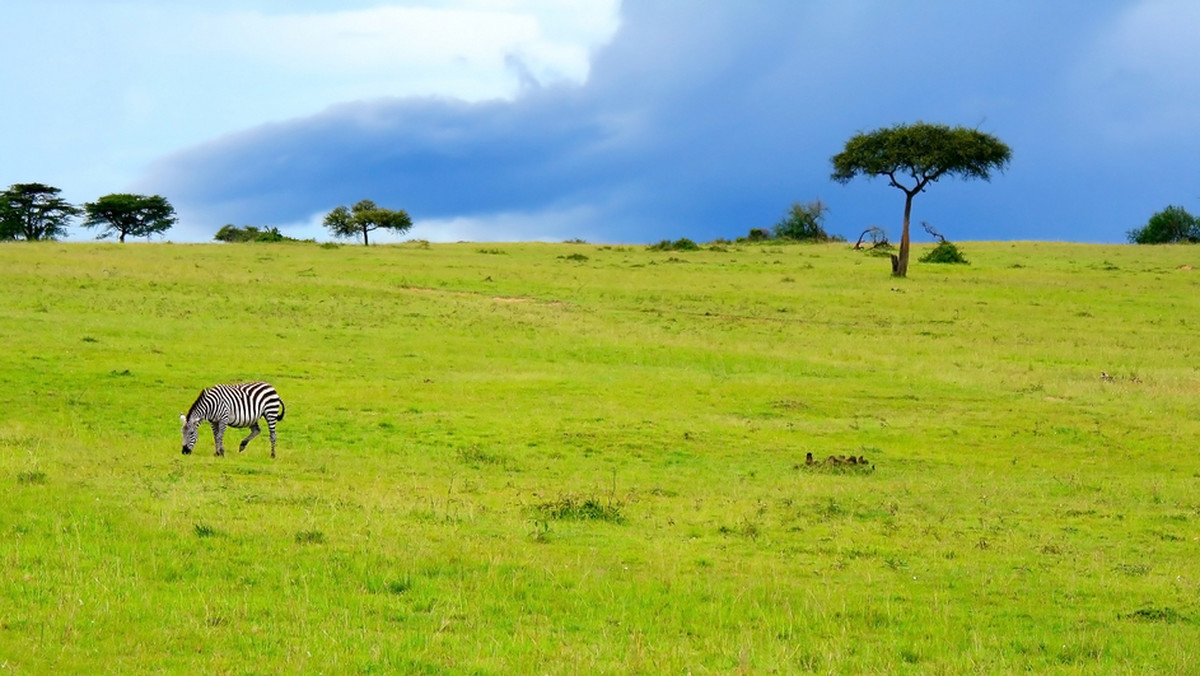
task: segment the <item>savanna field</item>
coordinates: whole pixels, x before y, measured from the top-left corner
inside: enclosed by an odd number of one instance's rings
[[[1200,303],[1200,247],[966,242],[969,266],[916,263],[906,279],[891,278],[889,262],[845,245],[730,244],[691,252],[582,244],[413,244],[382,246],[12,243],[0,249],[0,673],[424,674],[1033,673],[1200,674]],[[287,405],[274,461],[266,432],[237,454],[245,429],[226,433],[227,456],[217,459],[207,424],[192,456],[182,456],[179,416],[209,384],[262,379],[274,384]]]

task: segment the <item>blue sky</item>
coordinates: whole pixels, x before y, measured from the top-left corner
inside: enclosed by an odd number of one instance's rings
[[[1013,0],[965,3],[958,0],[706,0],[426,0],[415,2],[292,0],[7,0],[0,30],[0,74],[8,89],[0,110],[0,185],[37,181],[57,186],[75,203],[126,190],[164,195],[182,217],[168,239],[205,242],[223,224],[277,226],[291,236],[326,238],[319,219],[333,207],[366,199],[411,213],[416,226],[405,238],[488,241],[585,239],[592,242],[637,243],[684,237],[706,241],[773,225],[793,202],[819,198],[830,207],[826,228],[850,238],[875,224],[897,239],[904,196],[878,179],[833,184],[829,159],[853,133],[918,120],[971,127],[996,135],[1014,149],[1011,167],[988,183],[944,179],[915,200],[914,215],[954,240],[1060,240],[1115,243],[1171,203],[1200,214],[1200,4],[1192,0]]]

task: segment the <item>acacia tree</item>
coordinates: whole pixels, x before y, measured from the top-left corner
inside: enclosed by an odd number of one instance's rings
[[[104,230],[96,238],[101,239],[116,233],[120,242],[124,243],[126,235],[138,237],[162,233],[171,228],[178,221],[174,209],[165,198],[157,195],[149,196],[130,194],[110,194],[84,205],[87,216],[82,225],[89,228],[103,226]]]
[[[58,196],[60,189],[39,183],[15,184],[0,193],[0,240],[24,239],[29,241],[51,239],[66,234],[66,227],[74,217],[80,214],[81,210]]]
[[[325,216],[324,224],[335,237],[341,238],[362,236],[364,245],[369,245],[368,233],[381,228],[389,229],[398,234],[405,232],[411,228],[412,220],[404,210],[391,210],[379,207],[373,201],[363,200],[350,207],[339,206]]]
[[[992,170],[1004,171],[1011,158],[1011,149],[995,137],[972,129],[919,122],[914,124],[902,124],[865,133],[860,132],[848,140],[843,151],[831,158],[833,166],[832,180],[845,184],[859,175],[888,177],[890,185],[903,191],[906,195],[902,232],[898,254],[892,256],[893,275],[903,277],[907,274],[910,244],[909,229],[913,198],[929,185],[944,176],[990,180]]]

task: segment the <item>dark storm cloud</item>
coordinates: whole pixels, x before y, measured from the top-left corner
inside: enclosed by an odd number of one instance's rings
[[[145,180],[146,187],[170,196],[192,221],[210,229],[225,223],[288,224],[363,198],[409,211],[417,221],[558,212],[586,216],[586,222],[562,223],[557,234],[631,243],[686,236],[699,240],[739,236],[752,227],[769,227],[792,202],[820,197],[832,207],[828,229],[852,237],[871,223],[895,229],[902,198],[880,180],[839,186],[829,183],[829,159],[854,132],[917,119],[969,126],[997,135],[1015,149],[1011,170],[988,184],[942,181],[918,199],[915,215],[957,239],[1063,239],[1119,241],[1126,229],[1171,200],[1171,188],[1158,179],[1141,199],[1117,202],[1114,186],[1154,167],[1186,168],[1181,148],[1158,138],[1152,153],[1095,137],[1097,111],[1089,97],[1107,89],[1104,81],[1088,83],[1088,60],[1130,2],[895,3],[879,0],[835,3],[782,1],[689,3],[628,0],[622,8],[622,25],[612,42],[595,55],[589,80],[583,85],[540,86],[525,74],[521,92],[512,99],[472,104],[431,98],[349,102],[315,116],[256,128],[162,159]]]

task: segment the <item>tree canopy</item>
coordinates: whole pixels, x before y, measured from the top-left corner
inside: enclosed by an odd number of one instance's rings
[[[60,189],[39,183],[15,184],[0,193],[0,240],[24,239],[28,241],[54,239],[65,234],[67,226],[73,218],[81,213],[80,209],[59,197]]]
[[[177,222],[176,212],[166,199],[158,195],[152,196],[129,194],[109,194],[83,206],[87,215],[82,225],[89,228],[102,226],[104,228],[98,238],[104,238],[117,233],[119,241],[123,243],[127,235],[138,237],[159,234],[168,230]]]
[[[848,140],[843,151],[831,158],[834,169],[830,179],[843,184],[860,175],[888,177],[890,185],[903,191],[906,196],[899,252],[892,258],[894,276],[906,276],[909,257],[910,240],[909,236],[912,200],[930,184],[945,176],[989,180],[993,171],[1003,171],[1011,159],[1011,149],[994,136],[968,128],[918,122],[913,124],[901,124],[855,135]]]
[[[398,234],[408,231],[412,226],[412,220],[404,210],[391,210],[379,207],[373,201],[363,200],[350,207],[339,206],[326,215],[323,223],[335,237],[344,238],[362,236],[364,245],[369,245],[368,233],[382,228],[391,230]]]
[[[1127,235],[1130,242],[1140,244],[1187,243],[1195,243],[1200,242],[1200,219],[1192,215],[1180,206],[1169,206],[1163,210],[1154,214],[1145,226],[1129,231]]]

